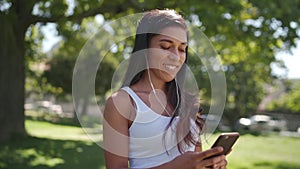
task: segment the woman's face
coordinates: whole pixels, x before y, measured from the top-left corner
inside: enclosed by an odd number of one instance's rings
[[[158,78],[164,81],[164,82],[168,82],[174,79],[176,75],[182,66],[186,58],[187,38],[187,34],[185,30],[180,27],[175,26],[173,27],[168,27],[161,30],[158,35],[154,36],[151,40],[149,45],[148,60],[149,66],[150,68],[151,78]]]

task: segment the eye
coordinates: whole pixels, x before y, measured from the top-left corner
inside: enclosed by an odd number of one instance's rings
[[[164,44],[160,45],[161,49],[167,50],[171,48],[170,47],[169,45],[162,45]]]

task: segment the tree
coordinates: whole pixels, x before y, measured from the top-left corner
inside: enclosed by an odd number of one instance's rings
[[[234,111],[238,116],[247,112],[249,107],[253,110],[261,92],[245,90],[241,87],[245,84],[256,90],[260,88],[260,84],[270,76],[270,63],[275,61],[274,53],[280,49],[288,49],[295,45],[295,40],[300,35],[296,33],[299,28],[300,4],[299,0],[282,1],[253,0],[249,1],[245,0],[238,1],[204,0],[199,2],[195,0],[183,1],[178,2],[174,0],[164,1],[155,0],[151,1],[125,0],[112,1],[90,0],[74,0],[71,6],[66,1],[54,0],[0,0],[0,18],[1,22],[0,31],[0,37],[3,41],[0,44],[0,108],[0,140],[10,139],[14,134],[21,135],[25,135],[24,120],[24,93],[25,69],[28,58],[31,58],[28,51],[32,48],[32,42],[24,38],[32,32],[31,26],[40,26],[50,22],[56,23],[59,34],[63,36],[66,41],[72,36],[72,30],[80,29],[80,25],[83,18],[94,16],[98,14],[102,14],[106,20],[117,18],[124,15],[154,8],[172,8],[183,12],[192,23],[197,24],[214,44],[218,53],[222,56],[222,61],[225,65],[229,88],[228,93],[229,107],[225,110],[229,113]],[[257,68],[263,71],[253,71],[252,67]],[[204,79],[206,84],[210,80]],[[245,97],[250,95],[254,97]],[[238,101],[242,101],[241,105]],[[238,77],[236,72],[239,72]],[[243,81],[245,78],[247,82]]]
[[[188,16],[192,16],[191,20],[198,24],[199,26],[211,40],[220,56],[222,60],[224,71],[226,75],[227,85],[227,102],[224,113],[225,117],[229,120],[232,126],[237,118],[241,116],[246,116],[249,114],[255,113],[258,105],[264,95],[263,84],[271,82],[274,77],[271,73],[270,63],[276,62],[275,53],[280,50],[289,50],[290,47],[295,45],[296,39],[299,38],[299,17],[300,1],[290,1],[287,3],[276,1],[243,1],[206,1],[200,5],[192,7],[191,4],[183,7],[191,6],[190,10],[183,10],[189,12]],[[206,89],[209,89],[209,79],[203,74],[199,79],[201,85],[207,85]],[[205,96],[209,98],[209,90]]]
[[[73,36],[69,37],[68,41],[61,41],[61,43],[57,45],[55,49],[52,50],[51,54],[52,56],[47,60],[48,70],[45,71],[43,76],[46,78],[49,83],[55,87],[58,87],[62,89],[61,95],[55,95],[59,97],[72,94],[72,78],[73,74],[74,66],[79,54],[82,49],[84,45],[90,37],[97,33],[98,29],[103,25],[99,25],[93,18],[86,18],[80,25],[80,29],[72,32]],[[105,92],[109,90],[111,86],[111,78],[119,62],[120,58],[123,58],[121,54],[116,52],[113,54],[108,52],[103,58],[101,66],[98,66],[98,71],[96,79],[96,87],[97,85],[96,94],[105,95]],[[100,51],[103,44],[107,43],[106,38],[99,38],[95,50]]]
[[[93,31],[89,31],[87,25],[90,27],[95,28],[100,26],[91,19],[84,19],[80,26],[82,28],[78,31],[71,33],[74,35],[67,41],[62,41],[57,47],[57,48],[52,50],[52,56],[48,59],[47,64],[48,69],[44,72],[43,76],[51,86],[62,89],[60,93],[56,93],[50,92],[58,98],[64,98],[72,94],[72,80],[74,68],[78,55],[83,47],[83,46],[90,36],[96,33],[97,29]],[[114,55],[108,52],[103,59],[101,63],[98,67],[96,74],[95,84],[95,88],[96,95],[105,96],[105,93],[110,89],[111,85],[111,78],[119,63],[118,56],[121,53],[114,53]],[[82,115],[86,114],[87,103],[90,99],[88,93],[82,88],[76,92],[83,90],[83,92],[79,95],[83,96],[82,101],[83,99],[84,108],[77,113],[77,115]],[[106,38],[99,38],[96,47],[92,50],[100,51],[103,44],[107,43]],[[77,72],[83,72],[88,68],[86,67]],[[85,76],[93,76],[88,74]],[[86,85],[87,81],[84,82]]]
[[[26,135],[24,124],[24,100],[25,68],[25,62],[26,58],[31,57],[26,55],[32,46],[25,38],[30,32],[30,26],[35,25],[42,25],[50,22],[58,24],[59,33],[63,34],[66,38],[70,36],[63,29],[65,25],[76,25],[81,22],[83,18],[93,16],[100,13],[107,16],[114,15],[130,9],[132,4],[128,3],[119,4],[119,2],[111,1],[103,3],[103,1],[93,0],[88,1],[80,0],[74,1],[74,9],[66,1],[52,0],[25,0],[0,0],[0,18],[1,22],[0,31],[0,37],[3,41],[0,45],[0,77],[1,81],[0,90],[0,140],[6,140],[11,138],[15,135]]]
[[[274,100],[268,105],[267,106],[267,110],[270,111],[279,111],[289,113],[300,113],[300,106],[298,102],[299,102],[300,98],[300,83],[299,81],[295,81],[293,86],[288,90],[280,96]]]

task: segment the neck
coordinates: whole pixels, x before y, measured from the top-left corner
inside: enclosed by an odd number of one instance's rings
[[[165,91],[165,82],[161,80],[157,80],[159,79],[154,77],[156,76],[150,72],[152,71],[148,72],[148,70],[146,70],[146,71],[142,77],[139,82],[139,84],[141,84],[144,90],[151,91],[155,89],[159,89],[160,90]],[[149,76],[150,73],[150,78]]]

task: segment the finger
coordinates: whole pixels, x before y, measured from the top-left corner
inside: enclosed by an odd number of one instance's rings
[[[223,152],[223,147],[218,146],[218,147],[213,148],[205,151],[201,153],[200,152],[199,159],[203,160],[201,159],[206,159],[219,154]]]
[[[227,160],[225,159],[223,160],[219,163],[218,162],[218,166],[220,166],[220,168],[226,168],[227,164]]]
[[[217,163],[212,165],[210,168],[213,169],[226,169],[227,161],[225,160],[221,160],[221,161]]]
[[[221,155],[213,157],[212,157],[205,160],[203,160],[203,164],[206,166],[208,166],[214,169],[218,169],[223,166],[226,166],[225,157],[226,159],[225,155]]]

